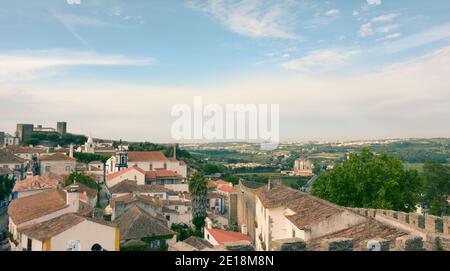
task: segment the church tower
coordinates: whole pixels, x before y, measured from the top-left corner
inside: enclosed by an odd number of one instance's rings
[[[128,153],[127,151],[122,144],[122,142],[120,139],[120,145],[118,146],[118,150],[116,154],[116,165],[117,171],[119,171],[125,168],[128,168]]]

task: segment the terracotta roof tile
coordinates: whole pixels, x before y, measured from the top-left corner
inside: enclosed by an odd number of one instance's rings
[[[127,168],[126,168],[117,172],[114,172],[107,175],[106,178],[108,180],[110,180],[120,176],[131,171],[136,170],[143,174],[145,174],[145,171],[140,168],[136,166],[131,167]]]
[[[262,187],[256,191],[256,193],[262,204],[267,208],[272,208],[280,206],[287,203],[292,200],[300,196],[299,191],[292,189],[286,187],[281,185],[270,189],[270,191],[267,187]]]
[[[223,186],[219,186],[217,189],[217,190],[225,192],[230,193],[234,192],[234,188],[232,186],[226,185],[221,185]]]
[[[28,176],[25,180],[17,181],[13,189],[14,192],[28,191],[33,190],[50,189],[54,189],[58,188],[58,186],[64,182],[64,178],[60,175],[51,172],[49,173],[45,173],[39,176]]]
[[[314,197],[308,194],[299,191],[299,197],[288,202],[287,203],[287,207],[296,213],[292,215],[286,215],[286,218],[294,224],[298,228],[302,230],[309,229],[311,226],[321,222],[334,215],[341,213],[345,211],[345,209],[326,201]]]
[[[84,217],[78,214],[72,213],[67,213],[52,219],[36,224],[29,226],[19,228],[18,231],[32,238],[43,241],[51,238],[87,220],[96,223],[112,227],[116,227],[115,223]]]
[[[0,150],[0,163],[24,163],[25,161],[25,160],[9,152],[2,150]]]
[[[190,237],[182,241],[199,250],[201,250],[207,248],[214,248],[212,247],[214,246],[204,239],[196,236],[190,236]]]
[[[207,230],[220,245],[230,242],[243,241],[247,241],[251,242],[251,238],[239,232],[234,232],[208,228]]]
[[[157,218],[152,216],[138,206],[134,206],[130,208],[123,214],[115,220],[120,229],[121,240],[126,240],[137,239],[139,240],[144,237],[158,236],[163,235],[176,234],[168,228],[166,221],[165,225],[161,220]]]
[[[40,156],[39,159],[41,161],[76,161],[76,159],[66,155],[62,153],[54,153],[56,154],[50,155]]]
[[[156,184],[148,185],[137,185],[137,182],[132,180],[125,180],[121,182],[110,188],[109,189],[110,193],[113,194],[131,193],[135,192],[146,193],[159,193],[166,192],[171,193],[175,191],[173,191],[164,187],[164,186]]]
[[[36,224],[30,226],[22,227],[18,228],[18,231],[34,239],[41,240],[46,240],[63,232],[77,225],[86,220],[83,216],[77,215],[73,213],[68,213],[46,221]]]
[[[131,151],[133,152],[128,152],[128,161],[132,162],[143,161],[166,161],[168,160],[164,153],[160,151]]]
[[[54,212],[63,209],[67,207],[66,202],[66,191],[58,190],[54,190],[46,191],[23,198],[16,199],[11,202],[8,209],[8,214],[15,224],[17,225],[40,217]]]

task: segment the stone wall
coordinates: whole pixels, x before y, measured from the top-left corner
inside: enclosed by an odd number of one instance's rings
[[[407,213],[398,211],[375,209],[353,208],[349,208],[353,211],[361,215],[375,219],[383,223],[405,231],[416,237],[421,237],[423,241],[423,247],[427,250],[450,250],[450,217],[447,216],[443,217],[439,217],[427,214]],[[401,242],[397,244],[396,245],[401,244]]]
[[[255,241],[255,236],[256,210],[256,198],[255,189],[246,186],[244,182],[240,181],[240,183],[235,186],[236,202],[236,221],[240,230],[244,223],[247,227],[248,235]]]

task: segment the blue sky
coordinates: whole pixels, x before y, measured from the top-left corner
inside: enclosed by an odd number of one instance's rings
[[[282,110],[281,135],[282,139],[346,139],[391,137],[450,136],[450,127],[441,123],[449,123],[449,85],[444,75],[448,64],[450,35],[450,2],[446,0],[425,1],[421,0],[360,0],[338,1],[303,0],[218,0],[164,1],[74,0],[12,1],[0,0],[0,129],[12,132],[16,122],[52,123],[61,118],[67,119],[75,132],[88,133],[105,137],[160,141],[169,140],[170,105],[181,102],[192,103],[192,95],[201,95],[218,104],[226,100],[235,103],[279,103]],[[367,86],[371,81],[384,84],[371,91]],[[405,74],[419,80],[415,85],[405,78]],[[424,102],[425,93],[432,94],[433,101]],[[361,101],[376,102],[372,110],[369,104],[361,105]],[[439,67],[439,73],[430,72],[433,67]],[[120,119],[121,129],[114,127]],[[439,85],[433,80],[445,80]],[[32,107],[36,114],[28,112]]]

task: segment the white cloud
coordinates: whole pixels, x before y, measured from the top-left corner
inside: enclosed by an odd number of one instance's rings
[[[326,71],[333,70],[344,65],[346,61],[355,56],[360,54],[361,52],[357,50],[348,50],[326,49],[309,52],[306,56],[295,59],[285,63],[281,64],[281,67],[291,70],[294,70],[300,72],[322,71]]]
[[[360,12],[355,10],[355,11],[352,12],[352,16],[356,17],[360,15]]]
[[[326,16],[335,17],[339,15],[340,14],[340,10],[336,9],[332,9],[326,12],[325,13]]]
[[[270,38],[293,39],[300,39],[301,37],[291,31],[291,26],[295,18],[292,13],[296,5],[295,1],[287,0],[268,1],[256,0],[245,0],[241,1],[233,0],[208,0],[206,1],[191,1],[190,6],[211,15],[231,31],[242,35],[254,38]]]
[[[373,35],[377,33],[379,34],[383,34],[388,33],[399,28],[400,26],[396,24],[388,25],[376,28],[375,30],[373,27],[373,23],[369,22],[368,23],[362,24],[359,30],[359,35],[362,37],[367,37]]]
[[[81,0],[66,0],[67,4],[72,5],[80,5],[81,4]]]
[[[382,3],[381,0],[367,0],[367,4],[370,5],[380,5]]]
[[[92,17],[83,16],[70,14],[60,13],[56,13],[54,12],[53,14],[55,18],[56,18],[60,21],[65,23],[63,24],[67,24],[85,27],[96,27],[96,28],[108,26],[109,24],[96,18]]]
[[[394,53],[398,52],[412,48],[418,47],[450,38],[450,23],[442,25],[440,25],[429,29],[422,32],[404,37],[393,42],[391,42],[387,45],[377,49],[378,52],[383,53]]]
[[[388,33],[399,28],[400,26],[397,24],[392,24],[394,25],[389,25],[383,26],[379,28],[377,28],[376,32],[379,33]]]
[[[359,35],[362,37],[365,37],[370,36],[374,34],[374,31],[372,27],[372,23],[369,22],[369,23],[362,24],[359,31]]]
[[[394,33],[393,33],[379,39],[376,40],[380,41],[383,41],[399,38],[402,34],[398,32]]]
[[[402,14],[398,13],[390,13],[392,14],[387,14],[376,17],[371,20],[374,22],[385,22],[390,21],[400,16]]]
[[[149,65],[155,63],[151,58],[141,59],[132,58],[120,55],[102,55],[94,52],[84,51],[74,51],[58,49],[53,50],[31,51],[16,51],[0,54],[0,81],[18,81],[36,79],[47,72],[54,73],[58,72],[62,68],[71,66],[90,65],[114,66],[121,65]]]

